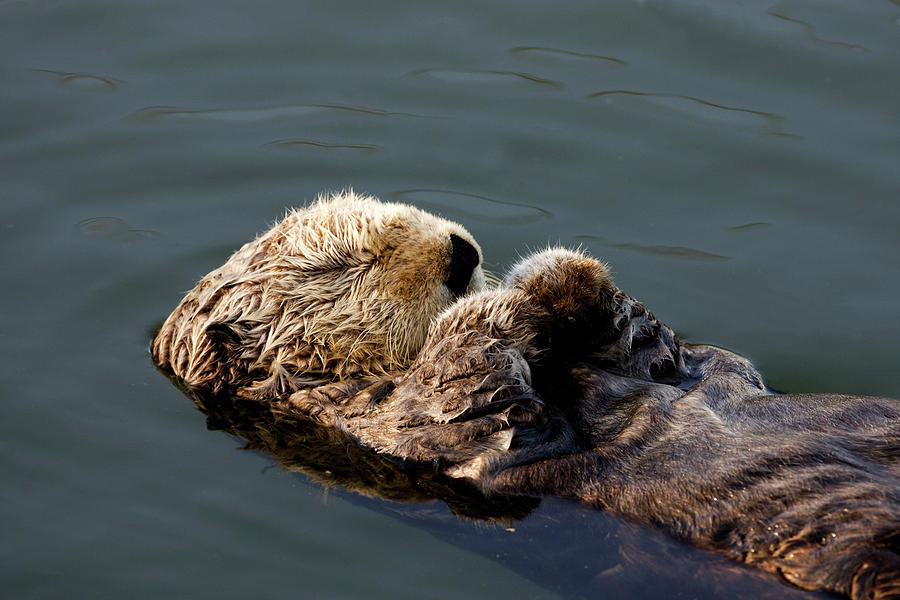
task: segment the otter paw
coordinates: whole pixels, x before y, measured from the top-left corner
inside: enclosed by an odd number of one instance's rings
[[[514,265],[503,282],[506,287],[520,289],[557,320],[567,320],[571,323],[582,322],[608,307],[617,289],[614,285],[607,265],[578,251],[555,247],[533,254]]]

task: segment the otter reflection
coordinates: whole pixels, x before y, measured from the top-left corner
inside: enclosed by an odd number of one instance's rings
[[[207,417],[207,429],[225,432],[243,441],[243,449],[259,450],[275,459],[286,471],[301,474],[328,489],[347,490],[344,499],[392,516],[427,531],[447,543],[458,544],[472,552],[479,553],[568,598],[591,598],[600,590],[610,597],[658,598],[661,590],[677,590],[680,597],[768,599],[809,598],[809,594],[788,589],[760,573],[703,551],[697,550],[602,512],[581,508],[576,504],[519,495],[485,494],[469,481],[442,475],[436,464],[399,460],[361,447],[358,440],[336,428],[323,426],[297,413],[276,408],[272,404],[225,396],[201,395],[181,387]],[[457,519],[448,518],[438,502],[444,504]]]
[[[184,390],[206,416],[208,429],[226,432],[244,441],[247,449],[258,450],[272,456],[286,470],[302,474],[326,487],[337,486],[349,491],[402,503],[423,503],[440,499],[458,516],[475,520],[508,524],[526,517],[541,501],[537,498],[519,495],[486,495],[469,482],[449,477],[425,464],[401,460],[375,452],[359,445],[358,440],[333,427],[327,427],[293,411],[287,411],[269,404],[225,396],[202,395]]]

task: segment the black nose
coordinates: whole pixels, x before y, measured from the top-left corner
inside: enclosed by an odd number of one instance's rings
[[[458,297],[464,294],[469,284],[473,271],[479,263],[478,253],[473,245],[455,234],[451,234],[450,239],[452,250],[448,276],[444,283],[454,296]]]

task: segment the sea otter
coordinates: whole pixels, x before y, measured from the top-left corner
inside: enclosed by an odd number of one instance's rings
[[[764,569],[801,588],[826,590],[857,598],[900,598],[900,403],[891,399],[773,394],[748,360],[720,348],[685,344],[640,303],[617,288],[604,264],[582,253],[558,248],[537,253],[516,264],[498,289],[483,290],[479,248],[464,229],[407,207],[377,203],[340,197],[298,212],[237,252],[224,267],[204,278],[167,320],[152,346],[155,361],[197,391],[225,392],[266,401],[278,410],[303,415],[389,458],[470,482],[488,494],[554,494],[572,498],[666,531],[680,539]],[[339,326],[346,320],[355,324],[344,334]]]

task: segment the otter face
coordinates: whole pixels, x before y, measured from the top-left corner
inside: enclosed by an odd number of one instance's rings
[[[290,212],[268,231],[239,249],[224,265],[207,275],[190,291],[166,321],[151,347],[155,361],[193,388],[214,392],[230,391],[248,397],[274,397],[310,385],[402,369],[409,364],[421,348],[432,321],[459,297],[484,288],[480,246],[462,226],[404,204],[381,203],[373,198],[346,192],[329,198],[319,197],[311,206]]]

